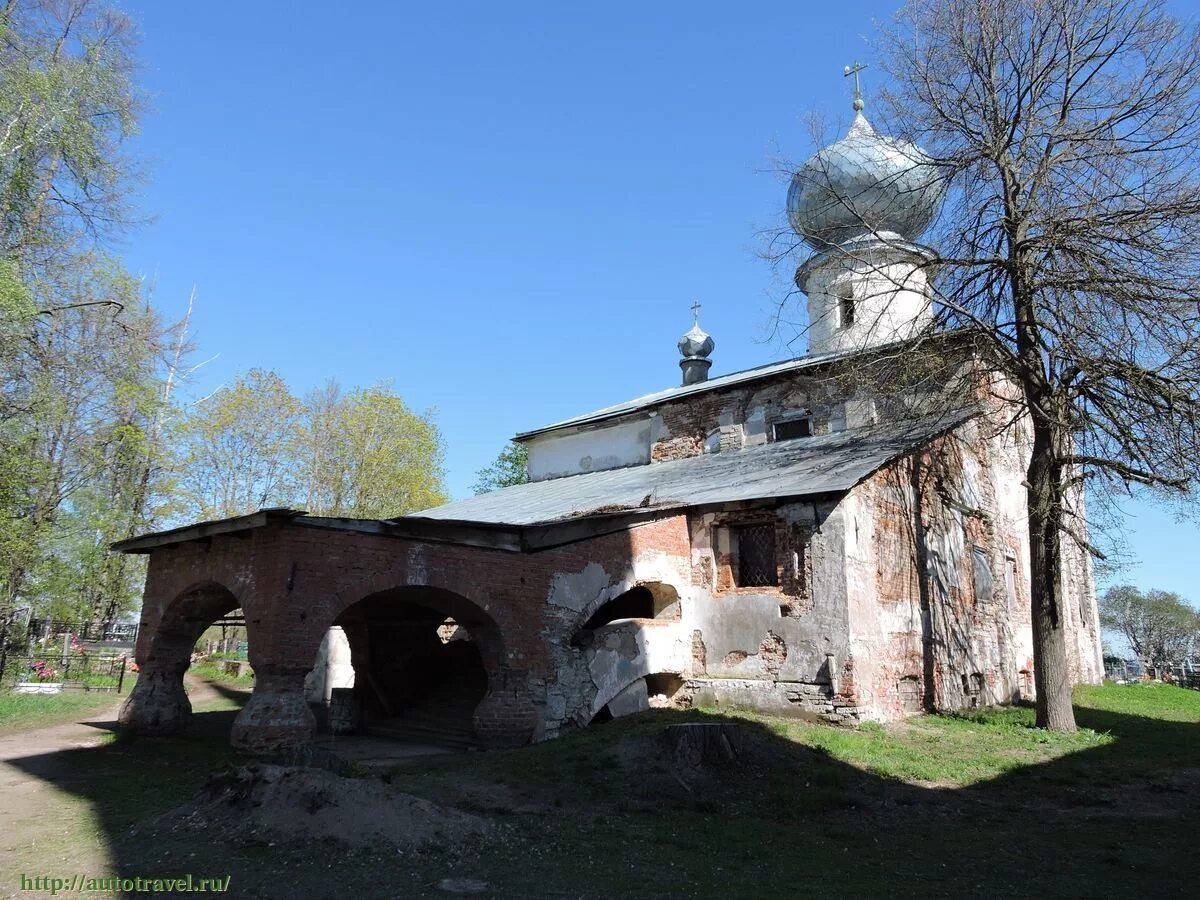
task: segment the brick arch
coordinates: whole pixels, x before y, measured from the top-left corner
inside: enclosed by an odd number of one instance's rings
[[[651,615],[643,618],[654,618],[663,610],[681,602],[681,591],[669,581],[646,579],[632,582],[626,581],[617,582],[599,593],[575,615],[568,636],[573,637],[586,627],[606,605],[618,603],[625,597],[635,590],[642,589],[650,593]]]
[[[455,577],[460,566],[443,564],[433,553],[417,567],[408,560],[403,564],[343,578],[332,585],[332,590],[325,596],[323,615],[309,616],[313,639],[312,651],[314,655],[324,632],[335,623],[352,607],[365,600],[387,594],[408,595],[403,601],[442,611],[459,621],[468,631],[482,635],[489,649],[485,659],[490,668],[503,666],[506,656],[505,613],[509,611],[503,605],[493,610],[488,608],[490,598],[475,596],[469,591],[464,591],[461,577]],[[427,595],[425,603],[417,596],[423,592]]]
[[[153,627],[142,632],[137,653],[140,670],[138,681],[123,704],[118,718],[123,729],[142,734],[164,734],[177,733],[185,728],[191,716],[191,705],[183,685],[183,676],[190,664],[195,643],[212,622],[242,605],[242,600],[224,584],[213,580],[199,580],[178,591],[160,612]],[[247,636],[253,648],[255,638],[251,622],[247,620]]]
[[[195,643],[214,621],[238,608],[244,608],[242,599],[233,591],[218,581],[206,579],[192,583],[179,591],[163,610],[143,652],[139,655],[141,664],[168,671],[178,667],[180,674],[188,667]],[[246,625],[248,641],[253,644],[251,624],[248,618]]]
[[[391,601],[419,606],[453,619],[467,630],[478,645],[485,666],[491,674],[503,669],[505,658],[505,642],[501,627],[492,615],[479,604],[457,591],[426,584],[393,585],[373,590],[350,602],[338,604],[338,613],[328,622],[329,626],[340,624],[347,613],[362,603],[369,601]]]

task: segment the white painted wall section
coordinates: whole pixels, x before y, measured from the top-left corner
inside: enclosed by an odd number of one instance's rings
[[[647,418],[571,433],[554,433],[533,438],[525,443],[529,454],[529,474],[532,481],[649,463],[651,443],[657,419]]]

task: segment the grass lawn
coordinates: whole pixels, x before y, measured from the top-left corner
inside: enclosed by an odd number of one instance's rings
[[[5,691],[0,693],[0,733],[44,727],[73,721],[117,705],[123,700],[132,684],[132,679],[127,677],[125,693],[90,691],[71,691],[58,694],[16,694]]]
[[[211,682],[217,682],[235,685],[248,689],[253,687],[254,677],[252,670],[248,670],[243,676],[229,675],[224,668],[224,661],[218,660],[202,660],[191,665],[188,670],[189,675]]]
[[[522,750],[425,758],[395,770],[389,778],[411,792],[493,818],[501,829],[487,842],[404,856],[385,848],[363,851],[228,841],[219,834],[156,831],[143,823],[189,798],[212,769],[237,760],[224,743],[238,699],[235,694],[197,711],[192,737],[115,742],[76,753],[75,776],[53,787],[62,798],[86,799],[92,814],[71,840],[105,842],[120,874],[232,875],[234,895],[295,898],[334,896],[395,897],[442,896],[435,884],[446,877],[484,878],[498,897],[1026,896],[1055,897],[1161,894],[1193,895],[1200,872],[1194,841],[1200,821],[1200,693],[1170,686],[1108,685],[1077,690],[1078,734],[1050,735],[1034,729],[1032,710],[1010,709],[959,716],[927,716],[891,728],[834,729],[761,716],[657,711],[607,724]],[[657,737],[669,723],[707,718],[738,721],[746,737],[737,764],[680,780]]]

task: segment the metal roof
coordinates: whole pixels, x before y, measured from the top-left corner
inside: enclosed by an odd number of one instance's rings
[[[595,422],[631,413],[683,397],[740,384],[749,381],[832,362],[862,352],[856,349],[804,356],[719,376],[694,384],[677,386],[652,393],[618,404],[567,419],[539,428],[517,434],[514,439],[521,441],[547,432]]]
[[[945,175],[925,153],[911,143],[877,134],[860,110],[845,137],[811,157],[793,176],[787,201],[790,224],[812,247],[821,250],[859,237],[890,232],[908,242],[916,239],[936,218],[946,186]]]
[[[868,427],[684,459],[581,474],[518,485],[415,513],[394,521],[428,519],[525,526],[624,511],[702,506],[741,501],[822,494],[847,490],[893,458],[964,421],[971,414],[960,412],[951,415]]]

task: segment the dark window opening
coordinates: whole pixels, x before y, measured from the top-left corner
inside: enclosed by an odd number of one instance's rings
[[[584,625],[585,629],[594,630],[619,619],[654,618],[653,597],[648,589],[637,587],[620,595],[604,604]]]
[[[774,586],[778,584],[778,574],[775,550],[775,531],[772,524],[742,526],[735,529],[737,540],[737,586],[742,587]]]
[[[809,437],[813,434],[811,417],[803,417],[774,423],[774,441],[779,441]]]
[[[848,327],[854,324],[855,318],[855,302],[851,293],[847,292],[839,297],[840,326],[844,328]]]

